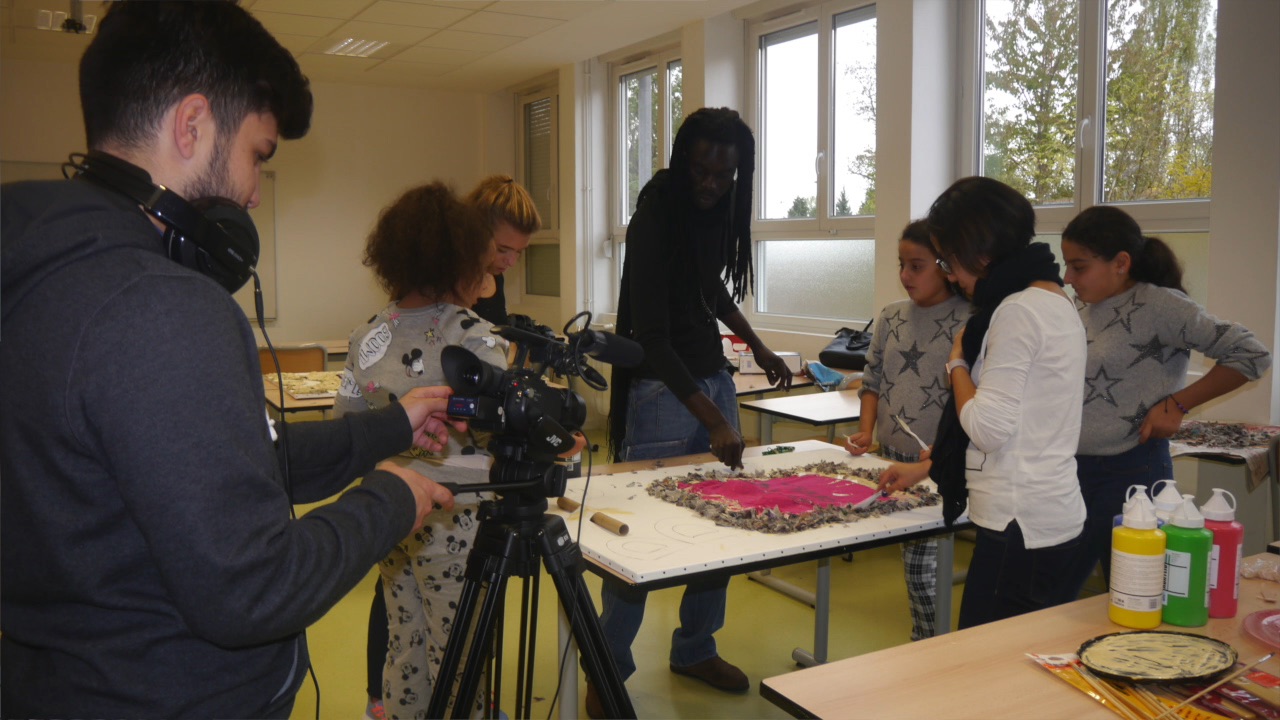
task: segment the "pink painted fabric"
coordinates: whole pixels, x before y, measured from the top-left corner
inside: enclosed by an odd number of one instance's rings
[[[818,475],[808,474],[767,479],[733,478],[695,482],[679,481],[679,487],[706,500],[721,503],[733,510],[755,510],[775,509],[788,515],[801,515],[821,507],[850,505],[864,500],[876,492],[874,488],[852,481]]]

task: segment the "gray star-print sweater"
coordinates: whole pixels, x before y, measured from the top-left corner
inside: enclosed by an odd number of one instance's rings
[[[1140,282],[1129,290],[1080,310],[1088,344],[1085,396],[1079,455],[1116,455],[1137,446],[1142,423],[1149,410],[1185,385],[1191,349],[1256,381],[1271,365],[1271,355],[1249,330],[1238,324],[1218,320],[1180,291]]]
[[[919,444],[893,422],[891,415],[898,414],[923,441],[931,444],[934,440],[939,419],[950,393],[945,367],[957,332],[963,327],[970,314],[969,302],[958,296],[954,296],[931,307],[921,307],[909,300],[895,302],[885,306],[876,322],[864,372],[861,393],[873,392],[878,394],[876,436],[881,445],[881,453],[891,458],[905,460],[914,459],[920,452]]]

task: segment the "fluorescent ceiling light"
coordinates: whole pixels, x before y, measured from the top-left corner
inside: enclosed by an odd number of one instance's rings
[[[345,38],[326,50],[323,54],[360,57],[368,57],[390,43],[385,41]]]

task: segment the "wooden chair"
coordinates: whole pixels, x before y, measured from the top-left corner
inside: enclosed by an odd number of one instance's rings
[[[324,346],[317,344],[303,344],[305,345],[275,346],[276,354],[279,360],[281,372],[313,372],[326,370],[327,354]],[[261,367],[264,374],[273,373],[277,370],[270,351],[267,347],[259,347],[259,355]]]

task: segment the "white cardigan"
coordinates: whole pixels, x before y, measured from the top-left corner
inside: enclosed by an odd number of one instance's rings
[[[972,441],[966,455],[969,517],[977,526],[1002,531],[1012,519],[1018,521],[1027,549],[1050,547],[1072,539],[1081,533],[1086,514],[1076,473],[1075,455],[1081,428],[1086,351],[1085,333],[1076,309],[1068,299],[1040,288],[1030,288],[1007,297],[996,309],[973,370],[978,393],[960,412],[960,421]]]

